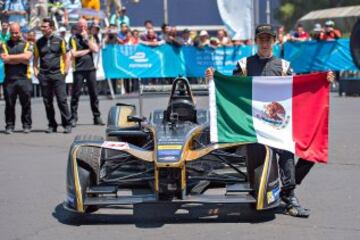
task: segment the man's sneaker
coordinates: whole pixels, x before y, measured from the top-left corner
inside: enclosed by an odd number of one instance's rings
[[[77,121],[78,120],[73,119],[69,122],[71,123],[71,127],[74,128],[76,127]]]
[[[310,216],[310,209],[303,208],[300,204],[298,200],[294,194],[288,195],[284,194],[280,194],[282,200],[286,205],[286,213],[291,216],[298,217],[306,218]]]
[[[57,128],[55,127],[49,127],[45,132],[49,134],[52,133],[56,133],[57,132]]]
[[[27,134],[31,132],[31,128],[27,127],[26,126],[23,130],[23,133]]]
[[[100,118],[102,117],[94,117],[94,125],[105,125],[102,119]]]
[[[5,134],[6,134],[10,135],[14,133],[14,129],[12,128],[6,128],[5,130]]]
[[[64,128],[64,132],[63,133],[67,134],[71,133],[72,129],[72,127],[71,126],[67,126]]]
[[[307,218],[309,217],[311,212],[310,209],[303,208],[302,206],[292,206],[287,208],[287,214],[294,217]]]

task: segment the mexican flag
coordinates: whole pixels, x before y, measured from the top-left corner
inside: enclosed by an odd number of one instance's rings
[[[210,81],[209,85],[210,128],[211,142],[224,143],[247,142],[257,142],[272,147],[290,151],[302,158],[316,162],[327,162],[328,156],[328,127],[329,105],[329,85],[326,79],[326,73],[319,73],[295,76],[245,77],[226,76],[215,71],[214,79]]]

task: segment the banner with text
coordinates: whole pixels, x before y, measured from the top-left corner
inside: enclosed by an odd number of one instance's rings
[[[102,60],[97,61],[98,79],[104,79],[104,74],[106,79],[129,78],[151,78],[174,77],[181,75],[189,77],[203,77],[206,68],[213,67],[224,75],[231,75],[237,61],[242,58],[251,55],[257,51],[254,46],[221,47],[216,49],[210,48],[206,48],[200,49],[192,46],[182,47],[177,47],[169,45],[164,45],[157,47],[150,47],[139,44],[134,46],[108,45],[102,51]],[[350,70],[354,71],[358,71],[352,60],[349,44],[349,39],[341,39],[336,41],[320,42],[315,41],[301,42],[288,42],[283,46],[284,58],[288,60],[296,73],[300,73],[331,70],[338,71]],[[0,83],[2,83],[4,78],[4,68],[3,63],[0,59]],[[274,52],[276,56],[280,56],[280,48],[277,44],[274,48]],[[67,82],[72,82],[70,78]]]
[[[216,49],[210,48],[205,48],[201,49],[189,46],[179,48],[169,45],[163,45],[155,48],[142,45],[132,46],[108,45],[103,51],[103,65],[106,78],[142,78],[165,77],[174,77],[181,75],[192,77],[203,77],[206,68],[213,67],[224,74],[231,74],[238,60],[244,57],[250,56],[255,50],[253,46],[221,47]],[[277,56],[279,52],[278,47],[274,47]]]

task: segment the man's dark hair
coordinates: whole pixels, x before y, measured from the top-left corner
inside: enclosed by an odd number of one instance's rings
[[[161,27],[162,30],[164,31],[166,27],[170,26],[169,25],[165,23],[163,23]]]
[[[300,22],[298,25],[297,23],[297,28],[299,28],[299,27],[303,28],[303,26]]]
[[[147,25],[149,23],[153,25],[153,22],[150,20],[145,20],[144,23],[144,25]]]
[[[52,28],[56,27],[55,26],[55,24],[53,20],[49,18],[45,18],[41,21],[44,23],[49,23],[49,26]]]

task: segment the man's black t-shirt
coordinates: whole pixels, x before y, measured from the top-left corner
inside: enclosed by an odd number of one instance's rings
[[[242,59],[237,63],[236,68],[233,72],[233,75],[237,75],[239,76],[243,75],[248,76],[279,76],[292,75],[292,70],[290,66],[289,62],[286,61],[280,58],[273,57],[267,58],[262,58],[256,54],[255,55]]]
[[[31,77],[31,73],[29,65],[30,64],[26,64],[20,63],[18,64],[5,64],[5,81],[15,80],[26,79],[30,79]],[[31,52],[33,51],[31,45],[27,42],[21,39],[17,41],[13,41],[11,39],[4,43],[0,49],[0,53],[7,53],[8,55],[12,55],[21,54],[27,52]]]
[[[93,58],[93,54],[94,53],[90,52],[89,53],[85,55],[80,57],[76,57],[73,61],[73,70],[74,72],[95,70],[94,62]],[[85,50],[89,49],[88,43],[84,40],[82,36],[78,34],[76,34],[70,38],[69,44],[69,48],[72,49],[76,51]],[[96,43],[96,40],[91,36],[89,41],[95,41]]]
[[[67,52],[65,40],[60,37],[61,36],[51,35],[48,39],[44,36],[42,37],[36,42],[34,50],[34,56],[40,58],[40,72],[49,74],[60,74],[58,73],[64,74],[65,69],[65,65],[64,61],[63,56]]]

